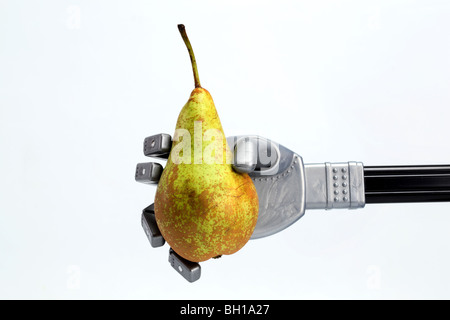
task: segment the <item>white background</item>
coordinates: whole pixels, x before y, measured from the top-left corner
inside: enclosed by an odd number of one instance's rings
[[[360,211],[311,211],[287,230],[268,238],[251,241],[237,254],[202,263],[202,278],[190,285],[168,265],[168,246],[152,250],[140,225],[141,210],[153,201],[155,188],[134,182],[135,163],[149,161],[141,152],[144,137],[161,132],[173,133],[177,116],[194,86],[187,52],[176,26],[184,22],[196,53],[202,85],[212,92],[226,135],[257,134],[271,138],[302,155],[305,162],[358,160],[368,165],[395,164],[450,164],[450,5],[448,1],[259,1],[45,1],[0,1],[0,298],[52,298],[225,299],[358,298],[450,298],[450,203],[371,205]]]

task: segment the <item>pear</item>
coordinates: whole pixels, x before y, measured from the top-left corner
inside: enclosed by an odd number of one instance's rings
[[[159,182],[155,198],[155,215],[158,226],[164,238],[175,252],[187,260],[199,262],[224,255],[234,254],[248,242],[256,225],[259,210],[257,193],[251,178],[246,174],[241,174],[234,171],[231,162],[233,155],[227,143],[223,129],[212,98],[209,92],[201,87],[195,57],[183,24],[177,26],[188,49],[194,75],[195,87],[180,113],[178,118],[171,152]]]

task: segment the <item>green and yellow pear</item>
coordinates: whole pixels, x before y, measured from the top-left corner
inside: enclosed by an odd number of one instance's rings
[[[215,257],[232,254],[238,251],[248,242],[256,225],[259,207],[256,189],[250,177],[246,174],[241,174],[234,171],[231,162],[233,155],[227,143],[223,129],[212,98],[209,92],[201,87],[195,57],[183,24],[177,26],[188,49],[194,74],[195,87],[178,117],[171,153],[159,182],[155,198],[155,215],[158,226],[164,238],[175,252],[189,261],[200,262]]]

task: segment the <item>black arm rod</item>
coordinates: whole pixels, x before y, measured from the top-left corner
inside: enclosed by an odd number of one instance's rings
[[[419,166],[372,166],[364,167],[364,174],[366,203],[387,203],[422,202],[435,202],[450,201],[450,165],[423,165]]]

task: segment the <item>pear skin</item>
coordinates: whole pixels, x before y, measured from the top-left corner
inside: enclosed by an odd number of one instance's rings
[[[209,92],[200,86],[195,58],[183,26],[181,24],[180,31],[189,51],[194,72],[195,88],[180,113],[178,119],[171,152],[159,182],[155,198],[155,215],[158,226],[164,238],[175,252],[186,259],[195,262],[201,262],[217,256],[233,254],[239,250],[249,241],[256,224],[259,210],[257,193],[251,178],[246,174],[236,173],[231,166],[232,153],[228,146],[224,132],[212,98]],[[184,133],[181,138],[179,132]]]

